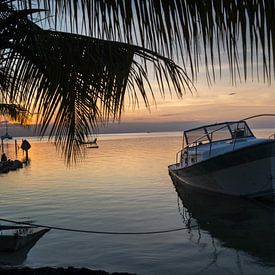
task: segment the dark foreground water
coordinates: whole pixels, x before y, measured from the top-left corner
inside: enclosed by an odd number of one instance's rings
[[[42,237],[30,250],[26,249],[16,254],[0,254],[0,265],[10,264],[35,267],[46,266],[72,266],[106,270],[111,272],[118,271],[135,272],[139,274],[275,274],[275,211],[272,207],[252,202],[232,199],[225,199],[199,194],[180,188],[176,190],[168,174],[167,166],[175,161],[175,153],[180,149],[182,141],[180,133],[163,133],[161,134],[123,135],[99,137],[99,149],[88,149],[86,158],[74,168],[67,168],[62,160],[56,155],[55,147],[48,143],[32,141],[31,164],[26,168],[0,176],[0,217],[18,220],[31,220],[41,224],[89,230],[108,231],[150,231],[186,227],[190,229],[172,233],[153,235],[100,235],[66,232],[52,230]],[[259,136],[268,136],[269,132],[258,131]],[[11,156],[14,150],[11,144],[8,149]]]

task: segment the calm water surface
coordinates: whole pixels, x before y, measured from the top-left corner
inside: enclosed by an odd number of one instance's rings
[[[18,220],[31,220],[41,224],[79,229],[105,231],[149,231],[194,226],[187,230],[167,234],[130,236],[126,235],[95,235],[51,230],[27,253],[12,255],[0,254],[0,264],[8,264],[38,267],[43,266],[75,266],[106,270],[111,272],[120,271],[134,272],[140,274],[215,274],[275,274],[275,212],[272,208],[250,202],[234,200],[228,201],[189,193],[184,190],[176,190],[168,174],[167,166],[175,161],[175,153],[180,149],[182,141],[180,133],[160,133],[160,134],[114,135],[99,137],[99,149],[88,149],[86,158],[75,167],[67,168],[63,161],[56,153],[55,147],[49,143],[31,141],[32,147],[30,152],[31,164],[26,168],[0,176],[0,217]],[[268,136],[269,130],[257,130],[258,136]],[[13,155],[13,146],[9,144],[8,152]]]

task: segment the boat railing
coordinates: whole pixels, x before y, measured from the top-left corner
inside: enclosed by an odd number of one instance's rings
[[[176,164],[178,165],[182,163],[182,158],[183,160],[182,155],[182,153],[184,149],[185,148],[182,149],[176,153]]]
[[[202,140],[206,137],[208,138],[209,142],[209,158],[212,154],[212,148],[213,143],[218,141],[213,141],[213,135],[218,131],[228,128],[231,133],[233,135],[231,139],[229,140],[232,140],[232,150],[235,150],[236,140],[239,138],[237,134],[237,130],[245,130],[245,126],[244,125],[243,129],[239,127],[239,123],[243,121],[238,121],[240,122],[237,122],[237,126],[235,131],[236,132],[232,133],[230,128],[229,126],[236,123],[236,122],[228,123],[225,125],[219,128],[205,134],[201,136],[191,143],[184,146],[181,150],[177,152],[176,157],[176,162],[178,165],[182,165],[184,160],[183,155],[186,154],[185,163],[186,166],[190,165],[189,164],[189,152],[190,148],[195,148],[195,162],[199,161],[198,160],[198,146],[202,144]],[[275,140],[275,132],[272,136],[273,136]]]

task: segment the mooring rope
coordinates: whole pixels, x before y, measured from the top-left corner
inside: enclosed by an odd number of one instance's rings
[[[77,229],[60,227],[44,225],[35,223],[24,222],[16,221],[8,219],[0,218],[0,221],[7,222],[19,225],[26,225],[35,227],[39,227],[47,229],[51,229],[55,230],[72,232],[83,233],[94,234],[115,235],[145,235],[160,234],[169,233],[190,229],[196,227],[197,227],[197,225],[185,227],[175,228],[163,230],[154,231],[134,232],[124,232],[106,231],[86,230]]]

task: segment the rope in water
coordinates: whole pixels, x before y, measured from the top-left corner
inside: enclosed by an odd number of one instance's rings
[[[194,227],[198,227],[196,225],[192,226],[170,229],[154,231],[134,232],[121,232],[105,231],[85,230],[69,228],[60,227],[44,225],[40,224],[24,222],[16,221],[8,219],[0,218],[0,221],[7,222],[19,225],[25,225],[50,229],[62,231],[76,232],[79,233],[97,234],[112,235],[146,235],[159,234],[170,233],[185,230],[190,229]]]

